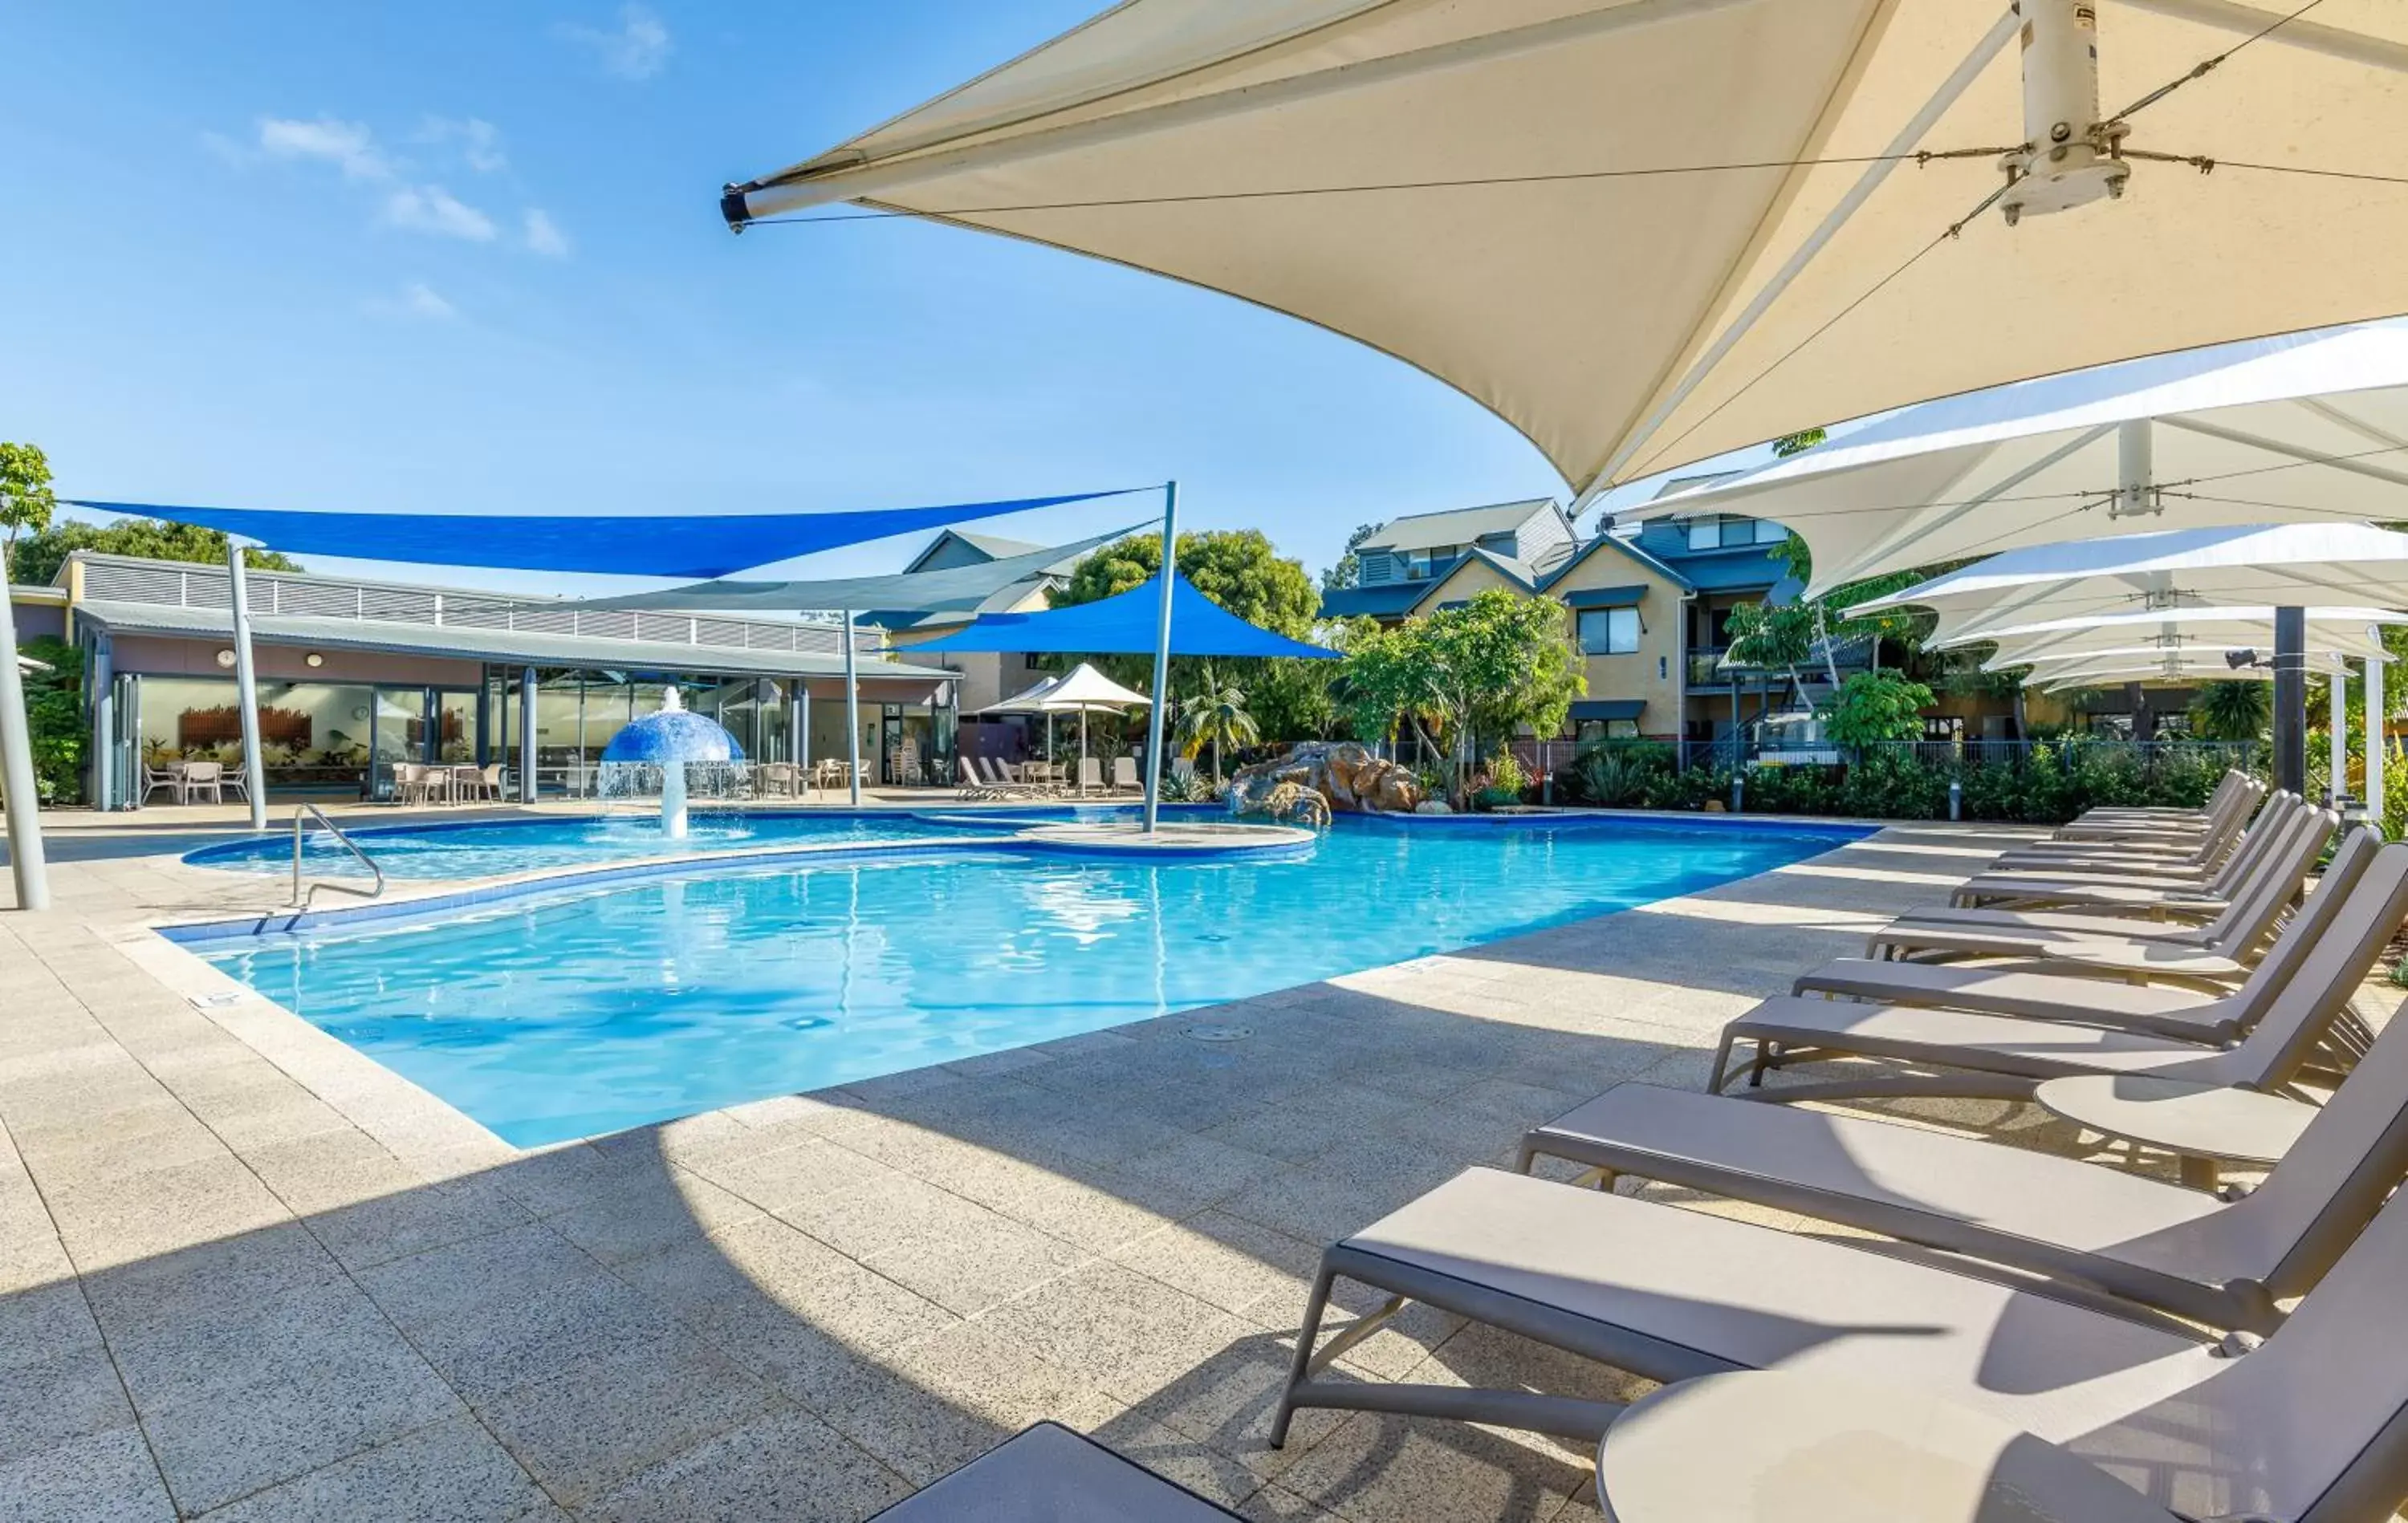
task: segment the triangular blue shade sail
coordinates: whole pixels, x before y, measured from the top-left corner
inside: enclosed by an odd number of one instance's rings
[[[792,514],[632,516],[431,515],[224,508],[77,500],[68,505],[199,525],[246,538],[288,554],[490,568],[704,578],[853,544],[993,517],[1125,493],[1125,490],[910,508]]]
[[[963,652],[1151,654],[1157,645],[1160,587],[1158,576],[1130,591],[1096,602],[1040,613],[985,615],[953,635],[911,646],[913,654]],[[1216,605],[1182,576],[1173,583],[1170,654],[1184,656],[1339,659],[1339,652],[1291,639],[1248,623]]]

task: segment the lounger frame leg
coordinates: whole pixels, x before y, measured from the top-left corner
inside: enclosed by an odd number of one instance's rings
[[[1315,1344],[1337,1272],[1325,1260],[1312,1288],[1301,1323],[1290,1376],[1269,1430],[1268,1445],[1273,1449],[1283,1448],[1298,1394],[1316,1366],[1314,1359]]]

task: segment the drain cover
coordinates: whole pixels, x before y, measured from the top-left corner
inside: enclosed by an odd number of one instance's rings
[[[1248,1038],[1253,1034],[1251,1028],[1240,1025],[1214,1024],[1200,1024],[1183,1029],[1182,1035],[1196,1041],[1219,1044],[1235,1042]]]

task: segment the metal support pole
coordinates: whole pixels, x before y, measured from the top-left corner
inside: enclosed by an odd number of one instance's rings
[[[1166,717],[1168,701],[1168,664],[1172,633],[1173,594],[1176,579],[1176,540],[1177,482],[1167,482],[1161,544],[1156,648],[1154,654],[1144,775],[1143,831],[1150,834],[1156,831]]]
[[[2157,505],[2155,493],[2153,453],[2153,422],[2150,419],[2128,420],[2118,424],[2118,482],[2111,518],[2120,519],[2153,512]]]
[[[38,818],[38,799],[31,752],[29,724],[22,686],[5,551],[0,551],[0,794],[4,794],[9,854],[17,907],[22,910],[47,910],[50,906],[47,873]]]
[[[2369,656],[2364,662],[2365,750],[2365,814],[2369,822],[2380,828],[2386,814],[2386,710],[2385,661]]]
[[[853,610],[845,610],[843,616],[843,655],[846,690],[846,711],[851,805],[857,808],[861,802],[861,741],[854,634],[855,619]]]
[[[244,783],[251,829],[256,833],[266,830],[267,813],[258,712],[256,680],[243,552],[239,542],[228,536],[228,561]]]
[[[2347,736],[2346,709],[2347,673],[2345,667],[2337,667],[2331,675],[2329,684],[2329,784],[2327,801],[2329,806],[2340,811],[2347,797],[2346,757]]]
[[[104,631],[93,641],[88,677],[91,686],[92,740],[92,804],[104,813],[114,807],[117,787],[114,737],[116,727],[115,680],[112,638]]]
[[[810,790],[810,695],[807,680],[797,677],[796,685],[797,699],[796,705],[795,755],[802,797],[808,801]]]
[[[537,769],[537,702],[538,681],[537,669],[531,666],[522,668],[520,685],[520,798],[523,805],[531,805],[537,801],[538,791]]]
[[[2273,665],[2272,724],[2275,787],[2305,796],[2305,619],[2303,607],[2276,608]]]

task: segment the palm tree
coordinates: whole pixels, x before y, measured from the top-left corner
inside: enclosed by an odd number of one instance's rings
[[[1185,699],[1179,701],[1175,740],[1191,761],[1209,744],[1212,751],[1214,784],[1222,782],[1222,749],[1224,743],[1240,748],[1255,744],[1260,737],[1257,723],[1247,710],[1245,693],[1233,682],[1222,679],[1208,663],[1198,673],[1197,685]]]
[[[2254,740],[2264,731],[2270,718],[2269,684],[2247,679],[2209,682],[2191,706],[2193,730],[2205,738],[2224,740]]]

